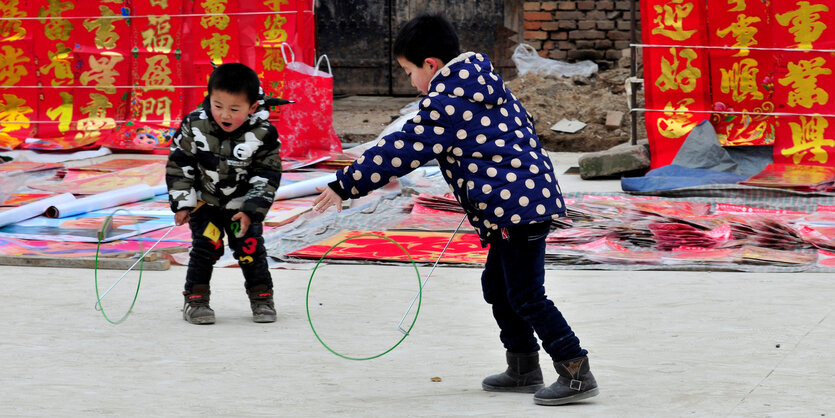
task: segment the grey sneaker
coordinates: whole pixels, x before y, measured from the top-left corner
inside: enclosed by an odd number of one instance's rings
[[[247,293],[249,297],[254,322],[259,323],[268,323],[275,322],[277,318],[276,310],[274,306],[273,293],[272,289],[268,289],[266,285],[259,285],[247,290]]]
[[[215,324],[215,316],[214,311],[209,307],[210,294],[209,285],[194,285],[191,292],[183,291],[184,298],[183,319],[192,324]]]

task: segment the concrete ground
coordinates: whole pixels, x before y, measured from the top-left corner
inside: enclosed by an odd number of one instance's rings
[[[478,268],[437,268],[423,292],[419,314],[410,335],[386,355],[367,361],[346,360],[331,353],[316,339],[310,323],[324,342],[345,356],[366,357],[384,352],[403,336],[395,327],[418,288],[416,274],[410,266],[326,265],[317,270],[310,285],[310,270],[273,270],[280,319],[274,324],[252,324],[239,269],[216,269],[213,279],[212,305],[218,317],[217,325],[191,326],[181,318],[183,267],[144,273],[132,315],[119,325],[111,325],[94,307],[96,300],[93,270],[0,267],[0,416],[476,416],[824,416],[835,414],[835,320],[832,302],[835,280],[826,274],[767,274],[666,272],[548,271],[546,287],[590,353],[590,363],[600,386],[600,395],[582,403],[557,407],[534,406],[531,395],[486,393],[479,388],[482,377],[504,370],[504,355],[488,305],[481,299]],[[103,299],[106,312],[115,319],[127,310],[137,286],[136,274],[130,274]],[[618,182],[583,182],[576,176],[561,175],[562,188],[567,191],[614,191]],[[97,275],[101,292],[122,272],[105,270]],[[576,155],[555,154],[560,173],[576,162]],[[557,378],[552,368],[543,368],[548,382]]]

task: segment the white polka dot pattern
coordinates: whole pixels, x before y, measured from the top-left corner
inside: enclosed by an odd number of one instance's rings
[[[387,135],[344,170],[336,172],[340,192],[351,198],[360,197],[433,159],[437,160],[453,194],[468,213],[471,223],[482,238],[488,237],[502,227],[541,221],[565,214],[565,206],[550,159],[534,132],[530,115],[493,71],[489,59],[482,54],[465,53],[442,68],[432,81],[429,94],[421,100],[418,114],[407,121],[401,131]]]

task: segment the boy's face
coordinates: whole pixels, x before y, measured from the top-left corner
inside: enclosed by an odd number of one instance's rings
[[[419,92],[424,95],[428,93],[428,90],[431,79],[438,70],[443,67],[441,61],[435,58],[426,58],[423,62],[421,67],[417,66],[404,57],[397,57],[397,61],[409,77],[413,87],[416,87]]]
[[[239,128],[257,108],[257,102],[250,104],[245,93],[231,93],[226,91],[214,89],[210,95],[210,101],[211,113],[214,119],[225,132],[231,132]]]

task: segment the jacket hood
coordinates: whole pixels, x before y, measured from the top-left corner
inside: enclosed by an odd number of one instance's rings
[[[466,52],[453,59],[434,75],[430,82],[430,91],[463,98],[476,102],[491,105],[500,105],[510,101],[510,94],[506,89],[501,78],[493,72],[493,66],[488,57],[484,53]]]

